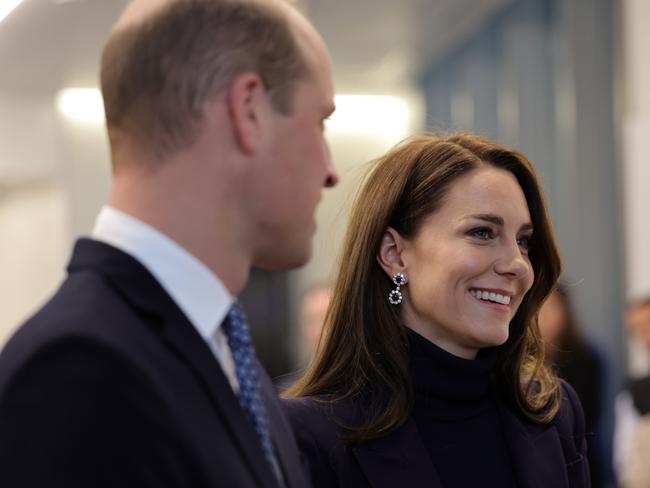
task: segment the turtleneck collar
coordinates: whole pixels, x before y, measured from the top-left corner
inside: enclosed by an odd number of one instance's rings
[[[412,330],[408,328],[411,364],[411,374],[416,397],[415,408],[420,414],[439,419],[459,419],[472,417],[479,414],[491,405],[490,386],[490,376],[497,359],[497,348],[492,347],[480,350],[473,361],[453,355],[437,346]]]

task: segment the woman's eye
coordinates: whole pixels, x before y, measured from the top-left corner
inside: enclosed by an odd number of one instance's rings
[[[492,238],[493,237],[493,233],[491,229],[486,227],[481,227],[483,228],[478,228],[471,230],[469,234],[474,237],[476,237],[482,240],[488,240]]]
[[[532,238],[531,236],[523,236],[517,239],[518,246],[519,245],[523,250],[528,251],[530,250]]]

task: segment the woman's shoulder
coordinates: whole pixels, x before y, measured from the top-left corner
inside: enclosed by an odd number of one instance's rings
[[[334,443],[339,439],[344,430],[345,422],[351,420],[354,407],[352,403],[345,400],[336,400],[326,396],[308,396],[304,397],[281,398],[281,403],[298,437],[310,436],[316,441],[327,443]]]
[[[586,441],[585,422],[583,410],[579,399],[574,389],[566,381],[561,380],[560,408],[551,424],[556,428],[566,459],[570,460],[579,461],[586,455],[587,446]]]
[[[580,401],[575,391],[571,385],[564,380],[560,380],[560,407],[554,421],[559,428],[568,429],[576,434],[582,434],[584,437],[585,429],[585,425],[583,409]]]
[[[316,396],[306,396],[302,397],[280,397],[280,401],[287,414],[291,416],[318,416],[323,410],[327,402],[326,397]]]
[[[281,403],[292,425],[299,449],[306,462],[315,488],[339,486],[348,486],[348,484],[341,485],[341,476],[347,480],[355,477],[355,469],[351,460],[351,454],[344,440],[346,430],[344,426],[346,419],[350,419],[354,407],[351,402],[344,400],[335,400],[322,396],[282,398]],[[349,486],[362,486],[357,483]]]

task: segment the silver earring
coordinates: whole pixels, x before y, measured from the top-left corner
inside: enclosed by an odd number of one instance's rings
[[[396,272],[393,276],[393,282],[396,286],[395,290],[391,290],[388,296],[389,302],[393,305],[399,305],[402,301],[402,294],[399,288],[404,285],[408,282],[407,278],[404,274],[400,272]]]

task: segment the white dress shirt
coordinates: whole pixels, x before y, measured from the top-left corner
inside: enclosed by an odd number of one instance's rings
[[[125,213],[106,205],[99,213],[92,235],[93,239],[106,243],[134,257],[152,274],[186,316],[202,338],[206,341],[223,370],[235,393],[239,391],[232,355],[221,325],[234,300],[218,277],[194,256],[174,241],[151,226]]]

